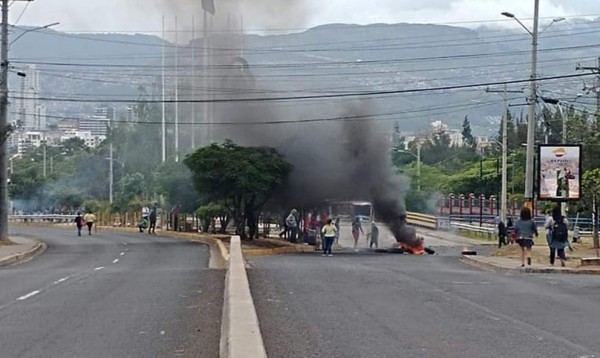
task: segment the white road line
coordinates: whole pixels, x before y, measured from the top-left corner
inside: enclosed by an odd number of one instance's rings
[[[125,252],[121,252],[120,255],[120,256],[124,256],[125,254]]]
[[[122,244],[126,246],[128,244],[126,242],[122,242]]]
[[[105,268],[104,266],[100,266],[102,267],[98,267],[94,269],[96,271],[101,270]]]
[[[113,259],[113,264],[117,263],[118,261],[119,263],[119,259],[115,259],[114,261]]]
[[[22,301],[20,300],[25,300],[33,296],[37,295],[37,294],[41,291],[38,290],[34,291],[26,295],[20,297],[16,300]]]
[[[64,282],[70,278],[69,276],[62,278],[54,282],[55,285]]]

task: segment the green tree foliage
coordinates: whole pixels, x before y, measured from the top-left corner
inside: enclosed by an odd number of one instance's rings
[[[203,232],[209,232],[211,225],[213,225],[212,231],[215,232],[214,221],[217,217],[220,221],[220,233],[225,233],[229,219],[227,213],[227,208],[221,203],[215,203],[213,202],[200,207],[196,210],[196,214],[200,220]]]
[[[235,222],[237,233],[252,240],[257,234],[257,225],[259,213],[273,193],[277,189],[283,184],[292,170],[292,166],[274,148],[264,147],[240,147],[229,140],[221,145],[215,144],[201,148],[183,161],[191,170],[196,188],[205,202],[220,202],[224,204],[229,214]],[[246,236],[246,224],[249,230]]]
[[[465,116],[462,126],[462,138],[465,145],[471,147],[475,147],[476,143],[475,139],[472,133],[470,122],[468,118],[468,116]]]

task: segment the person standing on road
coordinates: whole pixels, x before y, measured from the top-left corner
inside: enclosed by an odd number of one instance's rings
[[[508,242],[511,244],[515,243],[516,238],[514,225],[512,220],[513,219],[509,217],[506,224],[506,230]]]
[[[180,208],[180,204],[178,203],[173,209],[171,214],[172,218],[172,225],[173,231],[179,231],[179,222]]]
[[[94,225],[95,220],[95,216],[90,209],[87,211],[89,212],[84,215],[84,220],[88,228],[88,234],[91,235],[92,235],[92,229]]]
[[[498,223],[498,248],[501,248],[503,244],[504,245],[506,246],[508,244],[507,239],[507,228],[505,224],[501,219]]]
[[[82,228],[84,225],[84,218],[82,217],[80,212],[78,212],[76,217],[75,220],[74,219],[78,232],[78,236],[81,237],[81,232]]]
[[[155,234],[156,223],[157,221],[157,215],[158,205],[156,202],[150,211],[149,216],[149,222],[148,233],[151,234]]]
[[[361,223],[360,217],[356,216],[353,221],[352,224],[352,233],[354,240],[354,249],[357,250],[357,245],[361,232],[364,236],[364,232]]]
[[[374,245],[377,249],[378,247],[378,242],[379,230],[374,221],[371,225],[371,231],[369,235],[370,237],[370,241],[369,246],[371,249]]]
[[[555,206],[552,211],[552,216],[546,221],[545,226],[546,229],[550,234],[549,246],[550,250],[550,258],[549,256],[550,265],[554,266],[555,258],[557,253],[563,267],[565,266],[566,255],[565,254],[565,250],[568,246],[568,222],[566,218],[561,215],[561,210],[559,206]]]
[[[335,221],[336,232],[336,236],[335,241],[337,243],[339,242],[340,232],[340,219],[338,216]]]
[[[530,267],[531,263],[531,249],[534,244],[533,240],[533,236],[538,236],[537,228],[535,223],[532,219],[532,214],[530,209],[526,207],[523,207],[520,213],[520,220],[518,220],[515,226],[519,236],[518,242],[521,249],[521,267],[525,267],[525,258],[527,255],[527,263]]]
[[[321,231],[324,237],[324,241],[323,248],[324,246],[323,256],[332,256],[332,246],[335,239],[337,230],[331,219],[327,219],[327,223],[323,227]]]
[[[290,242],[295,243],[296,243],[297,236],[298,232],[298,221],[296,217],[298,213],[297,209],[292,209],[290,213],[286,219],[286,224],[288,228],[289,232],[289,236]]]

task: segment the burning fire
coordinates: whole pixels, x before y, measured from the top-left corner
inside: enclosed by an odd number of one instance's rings
[[[415,255],[423,255],[425,251],[424,245],[424,241],[422,237],[420,237],[414,242],[410,243],[400,242],[399,244],[401,248],[405,250],[405,252]]]

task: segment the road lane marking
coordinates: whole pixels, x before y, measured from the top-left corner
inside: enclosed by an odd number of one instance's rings
[[[123,245],[127,246],[127,243],[126,242],[122,242]]]
[[[101,270],[105,268],[104,266],[100,266],[102,267],[98,267],[94,269],[96,271]]]
[[[115,261],[114,259],[112,263],[115,264],[120,261],[118,260],[120,259],[115,259]]]
[[[121,252],[120,255],[120,256],[124,256],[125,254],[125,252]]]
[[[25,300],[33,296],[37,295],[40,291],[38,290],[31,292],[26,295],[22,296],[17,299],[18,300],[20,301]]]
[[[66,281],[71,277],[68,276],[66,277],[64,277],[54,282],[55,286],[57,284],[59,284]]]

